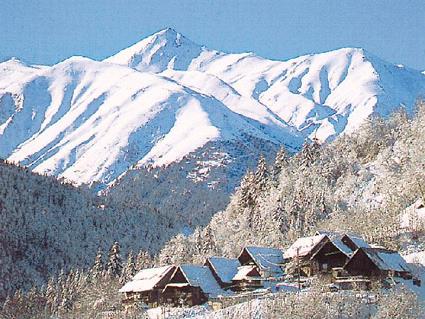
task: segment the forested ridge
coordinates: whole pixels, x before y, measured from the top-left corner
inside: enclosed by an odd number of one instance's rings
[[[424,102],[418,101],[415,113],[410,116],[402,109],[387,119],[375,118],[367,122],[356,133],[342,136],[332,143],[320,145],[314,141],[307,145],[296,155],[290,156],[282,148],[278,153],[274,162],[268,165],[264,159],[260,159],[256,170],[247,172],[226,209],[216,214],[204,230],[209,236],[199,236],[196,232],[188,237],[179,234],[165,246],[160,255],[165,257],[170,255],[173,262],[203,260],[203,252],[194,251],[195,243],[208,241],[208,246],[212,249],[206,254],[214,255],[235,256],[244,245],[264,245],[286,248],[295,238],[313,234],[319,229],[323,229],[357,233],[370,241],[388,248],[404,249],[409,243],[400,233],[400,214],[408,206],[425,195],[425,136],[423,126],[425,119]],[[421,231],[417,231],[418,241],[422,241]],[[179,250],[179,255],[170,253]]]
[[[86,268],[90,266],[99,248],[106,251],[118,239],[122,244],[125,255],[130,249],[137,250],[142,249],[153,252],[157,251],[171,235],[179,231],[168,217],[149,207],[136,202],[130,203],[125,207],[114,205],[105,197],[94,196],[92,191],[85,187],[75,187],[63,180],[57,180],[53,177],[38,175],[26,169],[0,160],[0,279],[0,299],[20,288],[26,290],[46,283],[49,276],[58,274],[62,268],[66,272],[73,268]]]
[[[355,133],[342,136],[330,144],[307,143],[297,155],[292,155],[282,148],[271,163],[261,156],[256,169],[246,173],[226,209],[215,214],[207,226],[195,228],[190,235],[178,234],[165,244],[164,232],[171,236],[176,232],[167,216],[136,203],[133,208],[130,201],[125,207],[108,201],[107,197],[95,197],[84,187],[76,188],[53,178],[33,174],[26,169],[2,162],[0,166],[1,179],[1,229],[2,277],[11,278],[19,272],[19,280],[8,280],[15,285],[3,287],[3,291],[10,293],[4,308],[9,315],[19,308],[22,318],[45,318],[52,314],[65,318],[77,315],[88,318],[98,311],[121,308],[118,287],[141,267],[186,262],[202,263],[208,255],[235,256],[244,245],[267,245],[284,249],[298,237],[312,234],[320,229],[357,233],[373,243],[400,250],[423,245],[424,238],[421,227],[413,237],[404,235],[400,228],[400,214],[406,207],[425,194],[425,136],[423,126],[425,119],[425,103],[419,100],[414,115],[401,110],[387,119],[373,118]],[[164,244],[163,248],[152,258],[146,251],[157,251]]]

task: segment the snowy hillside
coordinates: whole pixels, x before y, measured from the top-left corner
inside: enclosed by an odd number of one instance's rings
[[[263,108],[243,116],[243,111],[235,107],[234,111],[212,96],[203,95],[162,76],[146,72],[139,72],[127,67],[98,62],[85,58],[73,57],[50,68],[34,69],[15,61],[9,61],[0,65],[5,69],[1,97],[0,156],[23,164],[38,171],[65,177],[75,181],[87,183],[93,181],[110,182],[134,164],[152,163],[156,166],[164,165],[177,161],[210,141],[218,140],[243,140],[250,135],[276,144],[285,143],[290,148],[297,148],[303,142],[297,132]],[[234,97],[237,106],[239,97]]]
[[[0,63],[0,156],[28,166],[35,171],[68,178],[79,183],[89,183],[96,181],[105,186],[111,183],[131,167],[148,165],[161,166],[180,161],[189,154],[205,151],[204,162],[209,160],[206,144],[217,143],[241,144],[252,138],[270,145],[284,145],[290,150],[295,152],[307,138],[317,137],[320,141],[330,141],[339,134],[356,130],[366,118],[373,114],[388,115],[399,105],[404,105],[411,111],[415,99],[425,92],[425,75],[420,72],[387,63],[361,49],[343,49],[321,54],[305,56],[283,62],[267,60],[250,53],[228,54],[208,49],[198,45],[171,29],[165,29],[103,61],[96,61],[81,57],[73,57],[51,67],[28,66],[15,59]],[[262,152],[259,148],[254,154],[239,154],[233,165],[242,164],[244,155],[256,158]],[[223,158],[230,155],[224,152]]]
[[[410,111],[417,97],[425,94],[425,77],[420,71],[412,70],[402,66],[388,63],[362,49],[354,48],[345,48],[325,53],[303,56],[286,61],[272,61],[259,57],[252,53],[228,54],[198,46],[172,29],[165,29],[105,60],[113,63],[127,65],[135,69],[154,71],[173,78],[178,81],[182,78],[185,85],[211,92],[211,81],[192,80],[189,84],[187,78],[194,77],[193,73],[184,77],[179,71],[177,76],[173,76],[172,70],[181,71],[197,71],[214,76],[234,89],[238,94],[262,104],[280,118],[303,132],[305,136],[316,137],[324,141],[345,131],[352,132],[371,114],[389,115],[398,105],[405,105]]]

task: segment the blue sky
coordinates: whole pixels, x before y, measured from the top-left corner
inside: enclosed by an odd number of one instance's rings
[[[82,55],[97,59],[105,58],[151,34],[166,27],[172,27],[194,41],[211,48],[229,52],[240,52],[251,51],[261,56],[276,59],[286,59],[309,53],[321,52],[344,47],[362,47],[390,62],[402,64],[425,71],[425,0],[390,1],[370,0],[322,0],[294,1],[278,0],[274,1],[262,0],[189,0],[172,1],[166,0],[135,1],[107,0],[102,1],[90,0],[57,1],[39,0],[2,0],[0,8],[0,61],[15,56],[29,63],[53,64],[73,55]]]

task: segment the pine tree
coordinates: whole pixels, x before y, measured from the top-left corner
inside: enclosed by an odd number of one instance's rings
[[[216,251],[216,248],[214,236],[210,225],[207,225],[204,230],[204,236],[203,243],[201,249],[201,251],[203,255],[214,255]]]
[[[287,154],[285,148],[282,146],[279,150],[276,155],[275,160],[273,167],[272,176],[274,181],[278,181],[279,176],[283,168],[287,165],[288,161]]]
[[[63,297],[66,284],[66,277],[64,269],[62,268],[59,274],[57,282],[57,293],[56,297],[55,304],[57,304],[59,309],[62,302]]]
[[[193,249],[195,254],[202,255],[206,252],[203,251],[203,245],[204,239],[202,235],[202,231],[200,227],[196,227],[191,237],[193,240]]]
[[[278,199],[277,205],[275,209],[273,210],[272,215],[272,222],[276,223],[276,229],[278,229],[281,233],[285,233],[287,230],[288,224],[287,226],[287,221],[286,212],[283,206],[282,200]]]
[[[67,301],[71,306],[72,308],[75,299],[78,292],[78,285],[77,287],[78,281],[78,269],[74,271],[75,270],[71,269],[67,277],[63,294],[66,297]]]
[[[58,305],[56,303],[55,305],[56,294],[57,296],[56,286],[54,282],[54,277],[51,277],[48,282],[45,293],[46,303],[46,312],[51,314],[55,313],[56,310]]]
[[[101,249],[99,248],[97,253],[92,267],[90,272],[92,278],[97,279],[102,277],[105,269],[103,261],[103,253]]]
[[[80,292],[84,290],[89,284],[91,284],[90,278],[90,274],[88,272],[82,271],[78,271],[78,268],[76,273],[79,275],[76,278],[76,285],[78,292]]]
[[[148,252],[145,251],[141,249],[136,257],[135,266],[135,271],[139,271],[143,269],[152,267],[153,265],[152,259]]]
[[[30,290],[27,295],[26,308],[26,312],[29,317],[33,318],[41,314],[44,309],[46,304],[46,300],[45,298],[36,287],[33,286]]]
[[[115,242],[110,249],[108,257],[107,270],[108,275],[113,278],[119,278],[122,272],[123,267],[122,262],[122,260],[120,254],[120,247],[118,242]]]
[[[244,208],[248,207],[252,208],[253,207],[255,203],[253,193],[254,195],[255,189],[255,174],[250,171],[248,171],[241,181],[241,183],[236,195],[237,197],[237,204],[238,208],[243,210]]]
[[[307,168],[311,166],[317,159],[319,155],[320,149],[320,144],[319,144],[317,139],[313,139],[312,144],[308,143],[304,144],[302,151],[297,155],[300,159],[300,166],[303,167]]]
[[[132,251],[130,251],[127,258],[127,261],[123,269],[122,275],[120,280],[122,283],[125,282],[129,281],[135,274],[136,271],[134,257]]]
[[[266,187],[269,179],[269,172],[265,158],[262,154],[259,159],[257,167],[254,178],[254,183],[256,186],[257,190],[261,191],[265,190]],[[259,195],[258,191],[256,195]]]

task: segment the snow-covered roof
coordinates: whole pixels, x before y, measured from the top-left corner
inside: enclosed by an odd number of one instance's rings
[[[210,269],[206,266],[194,265],[185,264],[180,266],[180,268],[188,283],[192,286],[196,287],[200,287],[204,293],[208,294],[213,297],[215,296],[227,294],[221,288],[218,283],[215,279]]]
[[[308,255],[323,239],[327,237],[325,234],[319,234],[321,235],[317,235],[308,237],[303,237],[296,240],[285,252],[284,256],[285,258],[289,258],[302,257]]]
[[[349,234],[346,234],[346,236],[350,238],[358,248],[370,248],[370,245],[362,238],[358,236]]]
[[[334,238],[330,238],[331,242],[343,253],[348,256],[350,256],[353,254],[353,250],[349,248],[346,244],[343,243],[340,237],[332,237]]]
[[[398,252],[380,248],[362,248],[362,249],[377,267],[382,270],[390,270],[402,272],[410,272],[410,269],[405,260],[401,256]]]
[[[360,237],[356,235],[344,233],[327,231],[319,231],[315,233],[317,234],[315,235],[326,235],[337,248],[347,256],[351,256],[357,248],[368,248],[370,247],[368,243],[363,239]],[[354,244],[356,247],[354,250],[349,247],[343,240],[344,237],[348,237]]]
[[[353,250],[348,247],[342,240],[342,237],[346,234],[342,234],[337,232],[324,231],[320,231],[316,233],[319,235],[326,235],[335,246],[343,253],[348,256],[352,256]]]
[[[242,280],[248,278],[254,278],[258,277],[260,280],[260,277],[256,276],[249,276],[249,273],[255,269],[255,266],[251,265],[244,265],[246,266],[242,266],[238,267],[237,272],[233,278],[233,280]]]
[[[217,275],[221,280],[224,283],[231,283],[233,278],[238,271],[238,266],[239,268],[240,264],[239,260],[235,258],[215,257],[209,257],[208,260]]]
[[[280,249],[267,247],[248,246],[244,248],[252,258],[256,264],[261,270],[265,270],[274,274],[280,275],[284,273],[281,267],[284,261],[283,253]]]
[[[131,281],[125,284],[118,292],[139,292],[152,290],[159,281],[175,267],[173,266],[162,266],[164,267],[152,268],[144,269],[140,271],[133,277]]]

